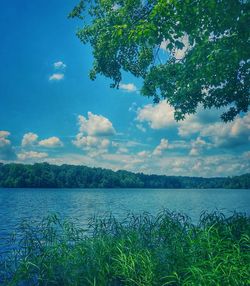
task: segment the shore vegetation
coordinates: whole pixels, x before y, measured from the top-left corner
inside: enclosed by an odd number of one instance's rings
[[[76,286],[80,285],[99,286],[131,286],[202,285],[206,286],[213,285],[250,285],[250,251],[250,218],[243,214],[235,213],[228,217],[218,212],[201,214],[199,222],[194,225],[186,215],[165,210],[154,216],[148,213],[138,214],[128,214],[124,220],[118,219],[111,215],[101,218],[92,218],[85,229],[78,226],[75,222],[62,220],[58,215],[51,215],[38,223],[23,222],[17,231],[19,235],[12,239],[12,250],[1,261],[0,269],[1,285],[13,286],[18,285],[65,285]]]

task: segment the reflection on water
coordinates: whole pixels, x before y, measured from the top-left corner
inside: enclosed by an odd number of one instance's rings
[[[201,212],[205,210],[210,212],[216,209],[223,211],[227,215],[235,211],[245,212],[250,216],[250,190],[234,190],[214,189],[206,190],[188,189],[184,190],[158,189],[0,189],[0,240],[3,242],[7,235],[14,230],[16,226],[24,219],[35,220],[39,220],[51,213],[58,213],[63,217],[67,217],[79,219],[80,224],[85,225],[88,218],[94,215],[103,215],[104,213],[111,212],[118,218],[123,218],[128,211],[137,212],[147,211],[153,214],[164,208],[176,211],[184,212],[190,216],[194,222],[198,219]]]

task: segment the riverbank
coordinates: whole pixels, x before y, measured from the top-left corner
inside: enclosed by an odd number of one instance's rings
[[[92,219],[87,230],[81,229],[71,222],[62,220],[55,215],[51,216],[36,224],[28,223],[23,223],[18,231],[20,233],[18,251],[13,251],[7,260],[1,264],[1,275],[4,285],[108,285],[116,286],[127,285],[163,285],[249,285],[250,277],[249,269],[250,259],[249,249],[250,243],[250,218],[242,214],[236,213],[230,217],[225,218],[222,213],[203,214],[197,224],[193,225],[188,217],[182,214],[164,211],[155,216],[145,213],[141,215],[130,214],[122,223],[111,216],[100,219]],[[15,244],[15,239],[11,242]]]
[[[97,168],[93,168],[85,166],[65,165],[51,165],[47,163],[37,163],[32,165],[24,164],[14,164],[16,163],[4,164],[0,163],[0,187],[11,188],[148,188],[171,189],[188,189],[192,188],[199,189],[221,188],[232,189],[250,189],[250,174],[244,174],[239,176],[227,177],[216,177],[208,178],[198,177],[176,176],[137,173],[129,172],[124,170],[114,171],[107,169]]]

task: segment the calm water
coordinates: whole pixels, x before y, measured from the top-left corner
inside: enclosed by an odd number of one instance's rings
[[[65,217],[71,217],[79,219],[79,223],[85,225],[86,219],[94,215],[101,215],[107,212],[111,212],[118,217],[122,218],[129,211],[138,213],[144,211],[155,213],[161,209],[166,208],[175,211],[180,211],[189,215],[195,223],[203,210],[211,211],[217,209],[222,211],[227,215],[235,211],[245,212],[250,216],[250,190],[237,190],[215,189],[200,190],[194,189],[180,189],[176,190],[166,189],[69,189],[0,189],[0,239],[2,243],[11,231],[24,219],[38,220],[50,213],[58,213]],[[0,243],[0,247],[4,244]]]

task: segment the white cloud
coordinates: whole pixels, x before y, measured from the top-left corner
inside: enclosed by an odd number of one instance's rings
[[[120,83],[119,86],[120,89],[125,91],[128,92],[135,92],[137,91],[137,87],[132,83],[124,84],[125,83]]]
[[[182,140],[175,140],[170,144],[169,145],[169,149],[188,149],[190,147],[190,143],[186,141]]]
[[[139,142],[137,141],[129,140],[125,142],[126,147],[130,147],[143,146],[146,144],[144,143]]]
[[[66,68],[66,64],[61,61],[57,61],[59,62],[55,62],[53,65],[55,69],[65,69]]]
[[[38,139],[38,135],[34,133],[30,132],[25,134],[24,134],[21,145],[22,145],[22,147],[28,146],[36,144]]]
[[[114,153],[113,154],[107,153],[102,154],[96,157],[90,157],[89,155],[85,158],[85,162],[91,162],[91,166],[98,166],[115,170],[123,169],[134,172],[143,172],[149,174],[178,175],[185,176],[203,176],[207,177],[226,176],[236,175],[244,173],[250,172],[250,167],[249,158],[246,158],[244,154],[239,156],[228,155],[196,156],[195,157],[191,156],[151,156],[149,152],[145,151],[142,151],[136,154],[128,153],[124,154]]]
[[[195,114],[190,116],[185,120],[179,123],[178,128],[178,132],[181,137],[187,137],[196,134],[201,137],[206,138],[216,147],[225,147],[225,148],[244,145],[248,145],[250,140],[250,114],[248,113],[241,117],[238,116],[233,122],[226,123],[222,122],[219,118],[218,111],[206,110],[208,111],[200,111]],[[205,114],[211,114],[206,117]]]
[[[128,148],[122,147],[121,147],[117,149],[117,153],[124,153],[124,154],[129,152]]]
[[[113,135],[115,134],[115,130],[110,120],[107,118],[101,115],[96,115],[90,112],[88,112],[88,119],[81,115],[78,116],[78,120],[80,127],[80,132],[87,135],[94,136],[108,136]]]
[[[123,141],[112,141],[111,146],[113,147],[112,150],[119,154],[132,153],[134,152],[134,148],[136,148],[136,150],[139,146],[143,146],[146,144],[142,144],[140,143],[135,141],[125,140]]]
[[[167,139],[162,138],[159,145],[155,148],[152,154],[158,156],[162,155],[162,154],[165,150],[169,149],[169,143]]]
[[[59,138],[54,136],[43,140],[38,141],[38,135],[34,133],[30,132],[25,134],[24,134],[21,145],[22,147],[37,146],[52,148],[53,147],[58,147],[63,146],[63,144],[60,140]]]
[[[38,145],[44,147],[50,147],[48,148],[55,147],[59,147],[63,146],[63,144],[58,137],[52,136],[54,137],[52,137],[39,141]]]
[[[250,114],[248,113],[241,117],[239,115],[234,121],[227,123],[222,122],[219,118],[219,112],[210,110],[211,111],[203,111],[191,116],[184,121],[180,123],[178,130],[180,136],[185,137],[195,134],[210,142],[209,148],[216,148],[219,150],[222,148],[226,149],[231,150],[238,147],[245,147],[249,146],[250,138]],[[205,116],[206,114],[210,114],[210,118]]]
[[[108,164],[105,166],[110,166],[107,168],[112,168],[113,170],[117,170],[121,169],[125,170],[138,172],[140,169],[136,167],[138,167],[142,165],[144,161],[144,158],[140,158],[140,157],[134,154],[115,153],[111,154],[112,153],[107,153],[102,155],[102,160],[104,164]]]
[[[198,133],[202,130],[203,124],[198,121],[187,118],[184,121],[179,123],[178,130],[178,134],[182,137],[187,137],[193,134]],[[196,118],[195,115],[194,118]]]
[[[79,132],[76,136],[75,140],[72,140],[72,143],[77,147],[87,151],[91,157],[97,156],[107,152],[109,147],[113,144],[108,138],[116,133],[114,128],[110,120],[105,117],[100,115],[96,115],[88,111],[88,118],[83,117],[85,116],[79,115],[78,118]]]
[[[150,104],[146,105],[142,108],[137,109],[137,115],[136,120],[140,122],[147,122],[152,129],[160,129],[169,127],[174,126],[177,124],[174,118],[174,109],[165,101],[167,100],[164,100],[159,103],[155,105]]]
[[[194,139],[191,143],[191,149],[189,153],[189,155],[193,156],[197,156],[202,154],[203,150],[210,147],[212,145],[208,143],[200,137],[197,137],[195,141]]]
[[[208,140],[216,147],[230,147],[250,144],[249,143],[250,139],[250,113],[248,113],[243,116],[238,116],[233,122],[225,123],[221,121],[220,116],[224,110],[218,110],[216,109],[204,110],[200,106],[195,114],[187,115],[183,121],[176,122],[174,118],[174,109],[164,100],[159,103],[160,104],[152,105],[153,104],[146,105],[142,108],[138,108],[136,120],[141,123],[146,122],[153,129],[166,129],[170,127],[175,127],[181,137],[191,137],[195,135],[198,137],[206,138],[206,142]],[[197,151],[192,150],[191,154],[193,154]]]
[[[63,79],[64,78],[64,74],[60,73],[56,73],[52,74],[49,78],[49,81],[59,81]]]
[[[0,160],[8,161],[16,159],[16,154],[14,150],[11,145],[11,141],[7,138],[10,134],[10,132],[1,130],[3,131],[0,131]]]
[[[215,109],[205,110],[201,107],[197,107],[197,111],[195,114],[187,115],[185,119],[181,121],[177,122],[174,117],[174,108],[168,104],[166,100],[162,100],[160,103],[153,105],[149,104],[137,109],[137,115],[136,120],[140,122],[146,122],[153,129],[165,129],[173,126],[178,128],[178,132],[180,136],[185,137],[193,134],[198,133],[203,129],[204,125],[212,124],[218,122],[225,125],[225,124],[221,122],[220,116],[223,111]]]
[[[59,71],[54,73],[49,77],[49,81],[60,81],[64,79],[64,69],[66,68],[66,64],[61,61],[60,61],[53,63],[54,69],[58,70]]]
[[[191,145],[190,146],[190,142],[188,142],[181,140],[175,140],[170,143],[168,139],[164,138],[162,138],[158,146],[156,146],[154,150],[150,152],[151,151],[142,151],[137,153],[139,157],[146,155],[148,155],[144,157],[151,157],[152,155],[155,156],[161,156],[165,154],[167,152],[164,152],[168,150],[185,149],[189,149]],[[169,152],[168,154],[169,156],[173,156],[173,153]]]
[[[229,146],[235,145],[249,144],[250,138],[250,113],[249,113],[242,117],[238,117],[232,122],[226,124],[224,123],[218,122],[214,124],[207,126],[207,128],[201,130],[200,133],[202,136],[206,136],[210,138],[214,143],[217,147],[224,146],[224,147]]]
[[[98,146],[98,139],[97,137],[89,136],[85,136],[81,133],[78,133],[76,137],[76,140],[73,140],[73,144],[76,145],[76,146],[81,148],[82,147],[91,147],[96,146],[94,147]]]
[[[10,132],[1,130],[0,133],[0,138],[8,137],[10,134]]]
[[[139,152],[136,154],[140,157],[145,159],[146,158],[150,157],[151,156],[150,152],[144,150]]]
[[[246,158],[244,154],[242,155],[228,155],[224,154],[218,155],[212,155],[208,156],[204,155],[200,156],[198,154],[195,156],[162,156],[152,157],[144,160],[144,169],[146,173],[154,173],[168,175],[195,176],[215,177],[222,176],[228,176],[241,174],[245,173],[250,172],[250,167],[249,158]],[[141,170],[139,169],[136,171],[138,172]],[[138,165],[137,168],[140,168]]]
[[[191,156],[168,153],[168,156],[152,156],[152,151],[144,150],[137,152],[120,153],[115,151],[114,153],[106,152],[99,149],[90,150],[84,154],[64,154],[61,156],[46,158],[46,161],[56,164],[61,164],[65,163],[70,164],[87,165],[87,166],[107,168],[115,170],[121,169],[136,172],[143,172],[149,174],[178,175],[185,176],[203,176],[207,177],[239,175],[240,174],[250,172],[249,151],[238,155],[219,154],[217,155],[203,155],[195,154],[195,156]]]
[[[178,134],[183,137],[187,137],[194,134],[198,134],[203,130],[209,126],[211,126],[216,123],[220,123],[223,127],[227,124],[221,122],[220,116],[223,111],[221,110],[216,109],[212,109],[206,110],[201,107],[197,107],[197,111],[195,114],[187,115],[185,119],[186,120],[180,121],[178,123]]]
[[[4,147],[11,144],[10,140],[5,137],[8,137],[10,134],[10,132],[6,131],[0,131],[0,147]]]
[[[88,136],[90,135],[85,136],[81,133],[78,133],[75,140],[72,141],[73,144],[78,147],[81,148],[85,149],[86,148],[91,148],[106,149],[110,144],[110,140],[104,138],[92,136]]]
[[[22,152],[17,155],[20,160],[35,159],[42,159],[48,157],[48,154],[44,152],[28,151],[26,152]]]

